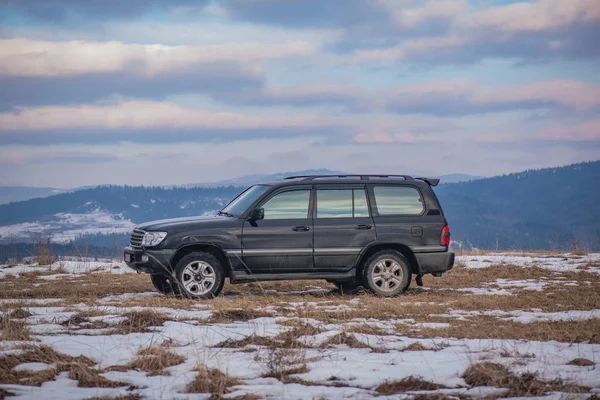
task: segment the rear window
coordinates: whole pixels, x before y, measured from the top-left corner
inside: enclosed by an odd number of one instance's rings
[[[376,204],[376,208],[379,215],[405,215],[409,216],[420,215],[424,212],[424,205],[420,193],[415,187],[409,186],[400,186],[402,185],[392,186],[377,185],[373,188]]]

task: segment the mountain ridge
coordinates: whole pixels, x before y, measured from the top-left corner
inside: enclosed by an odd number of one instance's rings
[[[576,243],[587,248],[600,248],[600,205],[600,189],[593,182],[600,182],[600,161],[560,167],[526,171],[466,182],[442,184],[435,188],[453,231],[453,238],[468,248],[538,249],[570,248]],[[150,220],[213,213],[241,191],[238,186],[174,188],[108,185],[58,194],[53,196],[0,205],[0,242],[30,240],[41,235],[51,237],[65,242],[81,236],[114,233],[125,235],[136,224]]]

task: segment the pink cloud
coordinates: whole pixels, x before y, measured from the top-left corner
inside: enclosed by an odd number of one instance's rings
[[[568,126],[566,125],[551,127],[541,132],[536,136],[538,139],[556,141],[600,141],[600,120],[592,120]]]
[[[352,140],[359,143],[404,143],[427,142],[435,142],[441,140],[432,136],[416,135],[408,132],[390,133],[376,131],[368,133],[363,133],[356,135]]]
[[[473,139],[475,142],[482,143],[498,143],[511,142],[515,140],[514,136],[509,134],[495,133],[489,134],[483,134],[474,136]]]

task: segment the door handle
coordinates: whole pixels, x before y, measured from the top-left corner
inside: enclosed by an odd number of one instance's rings
[[[361,224],[356,227],[356,229],[363,230],[367,230],[372,228],[372,226],[370,225]]]
[[[301,232],[305,232],[310,230],[310,228],[305,226],[298,226],[291,229],[294,231]]]

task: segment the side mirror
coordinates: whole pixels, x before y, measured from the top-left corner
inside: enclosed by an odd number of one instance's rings
[[[264,219],[264,208],[260,207],[262,208],[257,208],[252,210],[249,215],[249,220],[254,221],[260,220]]]

